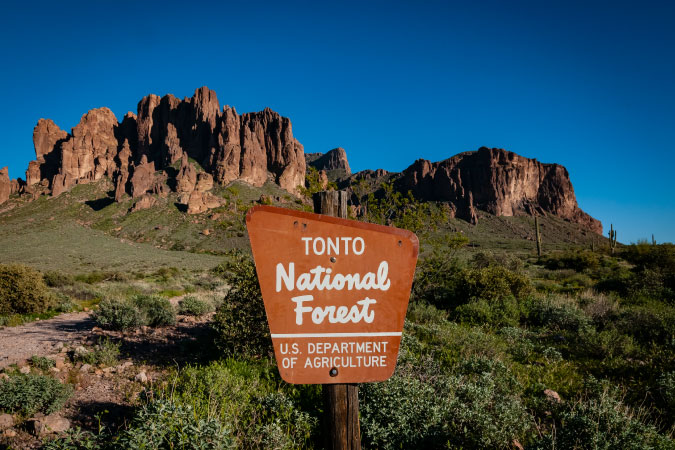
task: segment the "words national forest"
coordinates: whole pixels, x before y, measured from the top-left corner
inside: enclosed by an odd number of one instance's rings
[[[675,191],[672,184],[675,62],[675,5],[658,1],[606,5],[561,3],[523,4],[488,0],[480,4],[391,2],[316,4],[137,3],[124,5],[43,3],[7,4],[0,29],[4,107],[0,120],[0,449],[95,450],[150,449],[348,449],[675,450]]]

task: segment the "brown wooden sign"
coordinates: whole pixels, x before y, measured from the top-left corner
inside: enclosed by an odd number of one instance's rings
[[[245,217],[280,374],[288,383],[319,384],[370,382],[386,380],[392,375],[395,367],[419,248],[417,236],[407,230],[268,206],[255,206]]]

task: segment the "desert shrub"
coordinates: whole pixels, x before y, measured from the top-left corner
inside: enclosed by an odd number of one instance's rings
[[[521,328],[509,326],[511,327],[505,327],[500,330],[500,334],[508,344],[508,351],[516,361],[523,362],[529,361],[535,351],[535,346],[531,338],[531,333]]]
[[[100,327],[109,329],[123,331],[137,328],[145,324],[145,317],[137,307],[129,301],[108,298],[103,300],[99,303],[98,308],[92,315]]]
[[[468,303],[458,306],[452,315],[459,321],[473,325],[479,325],[504,326],[509,325],[513,326],[517,325],[520,315],[520,310],[518,302],[513,296],[509,296],[489,300],[478,298],[471,299]]]
[[[406,316],[406,320],[421,324],[441,324],[447,321],[448,315],[446,311],[437,309],[435,306],[422,302],[409,302],[408,311]]]
[[[524,298],[531,292],[532,288],[529,278],[524,275],[509,270],[501,266],[490,266],[480,269],[467,269],[460,272],[457,282],[455,294],[455,301],[459,304],[467,303],[473,298],[479,298],[492,301],[493,300],[502,299],[511,296],[519,300]]]
[[[425,302],[440,308],[446,307],[454,295],[456,288],[456,281],[457,275],[461,270],[456,260],[441,253],[435,253],[418,262],[411,294],[411,298],[413,302]]]
[[[112,342],[108,339],[102,339],[96,344],[92,350],[85,353],[75,353],[74,358],[77,361],[95,366],[101,365],[104,366],[111,366],[117,363],[119,359],[121,344]]]
[[[57,380],[48,376],[32,374],[18,374],[0,382],[0,410],[10,413],[17,413],[26,417],[31,416],[38,412],[50,414],[59,410],[72,395],[73,389],[71,385],[61,383]]]
[[[523,260],[508,253],[497,253],[482,251],[480,251],[475,253],[471,259],[471,265],[473,268],[482,269],[491,266],[500,266],[516,272],[523,268]]]
[[[152,327],[159,327],[173,325],[176,321],[176,312],[168,299],[157,296],[140,294],[132,297],[131,301],[141,312],[144,316],[144,323]]]
[[[165,449],[169,450],[180,449],[222,449],[235,448],[234,441],[228,428],[213,418],[197,418],[190,406],[166,400],[157,400],[141,408],[134,418],[128,429],[123,432],[115,442],[115,448],[128,448]]]
[[[36,355],[33,355],[29,361],[31,366],[43,371],[46,371],[55,366],[55,361],[49,358]]]
[[[618,314],[619,308],[618,302],[612,298],[601,293],[597,293],[591,290],[587,290],[579,294],[578,301],[585,314],[593,321],[594,325],[602,328],[606,326],[610,323],[615,320]]]
[[[592,270],[600,266],[600,259],[596,253],[586,250],[579,250],[575,251],[569,251],[558,254],[554,254],[547,257],[543,262],[545,267],[550,270],[565,269],[572,269],[577,272],[581,272],[587,270]]]
[[[43,274],[44,280],[47,286],[52,287],[62,287],[71,285],[76,281],[72,275],[67,274],[57,271],[48,271]]]
[[[225,279],[231,287],[213,319],[213,326],[219,337],[219,345],[227,354],[267,355],[272,353],[271,340],[264,307],[253,260],[242,253],[232,253],[227,261],[219,266],[217,270]]]
[[[662,373],[657,382],[658,391],[660,398],[660,402],[671,418],[675,412],[675,371],[669,371],[671,372]]]
[[[458,374],[450,378],[450,395],[445,420],[449,427],[448,440],[458,447],[465,448],[505,448],[512,444],[514,439],[522,440],[534,425],[533,421],[519,395],[520,387],[515,378],[501,361],[486,358],[470,358],[459,367]]]
[[[152,275],[156,276],[159,280],[159,281],[166,282],[177,276],[180,272],[179,268],[173,267],[161,267]]]
[[[439,447],[443,440],[442,425],[444,405],[433,385],[409,376],[397,375],[382,383],[364,383],[359,388],[361,430],[364,447],[369,448],[393,449],[404,448],[432,448]]]
[[[485,358],[470,358],[465,360],[447,376],[439,373],[420,374],[418,369],[399,368],[396,375],[386,382],[362,385],[360,390],[362,434],[365,446],[376,448],[507,448],[516,437],[522,439],[534,424],[518,394],[519,388],[515,379],[501,362]]]
[[[555,432],[544,434],[534,443],[533,448],[548,449],[552,448],[561,449],[660,449],[673,448],[673,443],[669,438],[660,434],[654,426],[644,423],[644,414],[638,410],[631,409],[622,402],[617,391],[611,388],[605,383],[592,382],[593,386],[581,401],[563,403],[552,409],[555,426]]]
[[[166,388],[167,394],[180,403],[193,405],[195,416],[202,418],[214,418],[230,426],[240,448],[305,448],[309,447],[318,422],[315,416],[301,410],[289,396],[277,390],[275,381],[272,373],[273,367],[264,361],[258,362],[228,359],[224,361],[214,362],[206,366],[188,366],[175,373]],[[311,394],[300,397],[317,404],[319,396]]]
[[[125,282],[130,280],[130,276],[125,273],[119,272],[110,272],[94,271],[92,272],[83,274],[79,274],[74,277],[74,280],[88,284],[96,284],[105,281],[116,281]]]
[[[212,305],[207,301],[194,296],[185,296],[179,303],[179,313],[183,315],[198,316],[203,315],[212,311],[213,309]]]
[[[556,331],[571,331],[575,332],[584,327],[590,324],[590,320],[572,299],[558,296],[548,296],[545,298],[540,298],[531,300],[528,305],[528,319],[529,323],[535,326],[544,327]]]
[[[41,313],[47,310],[51,306],[53,299],[44,281],[41,273],[27,266],[14,264],[10,265],[0,264],[0,315],[17,313],[21,314],[32,313]]]
[[[618,329],[623,333],[629,334],[642,343],[654,343],[664,345],[675,346],[675,308],[659,303],[653,302],[639,306],[631,306],[622,310],[614,325]]]

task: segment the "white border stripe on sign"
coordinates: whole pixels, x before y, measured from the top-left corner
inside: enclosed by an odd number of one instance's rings
[[[381,336],[402,336],[402,332],[368,332],[366,333],[309,333],[287,334],[271,334],[271,338],[307,338],[330,337],[358,337]]]

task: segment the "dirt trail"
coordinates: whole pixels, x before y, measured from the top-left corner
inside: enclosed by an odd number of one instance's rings
[[[51,319],[38,321],[15,327],[6,327],[0,330],[0,369],[27,359],[34,355],[44,356],[49,354],[59,352],[53,347],[61,341],[65,344],[84,339],[95,325],[94,321],[89,316],[89,312],[72,313],[62,314]]]

